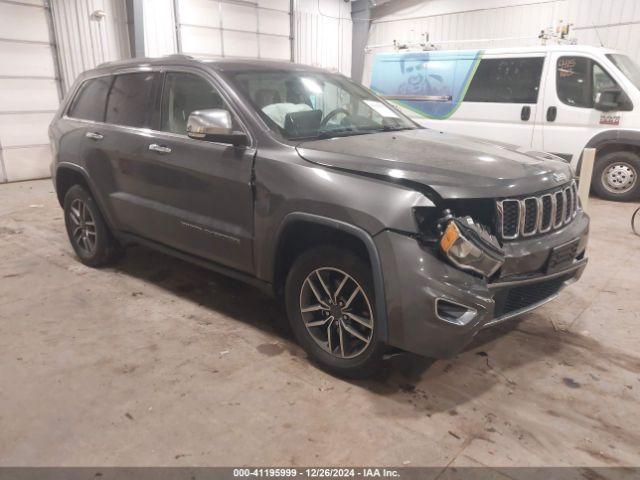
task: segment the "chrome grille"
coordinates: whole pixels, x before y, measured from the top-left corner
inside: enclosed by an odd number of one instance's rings
[[[523,237],[529,237],[551,231],[562,227],[573,220],[577,213],[578,207],[577,187],[574,180],[570,185],[561,189],[540,195],[528,197],[521,199],[506,199],[497,201],[498,219],[498,229],[503,240],[511,240]]]

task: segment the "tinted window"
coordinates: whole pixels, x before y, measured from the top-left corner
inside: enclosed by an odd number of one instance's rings
[[[143,128],[153,128],[152,122],[154,109],[155,81],[157,74],[149,72],[144,73],[124,74],[116,76],[109,94],[107,108],[106,123]]]
[[[76,118],[97,121],[104,121],[106,101],[109,89],[113,78],[110,76],[87,80],[81,87],[68,112],[68,116]]]
[[[524,103],[533,104],[537,102],[541,74],[544,61],[542,57],[530,58],[483,59],[480,63],[463,101],[474,102],[517,103]]]
[[[560,100],[565,104],[577,107],[588,108],[593,108],[595,99],[599,91],[608,88],[615,87],[617,84],[606,71],[591,59],[584,57],[562,57],[558,59],[556,73],[557,93]]]
[[[173,133],[186,134],[186,126],[189,115],[194,111],[208,109],[223,109],[227,108],[222,98],[216,89],[207,81],[203,78],[192,73],[167,73],[165,81],[162,106],[162,130]]]

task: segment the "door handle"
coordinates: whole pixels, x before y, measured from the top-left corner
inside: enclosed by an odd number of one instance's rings
[[[531,107],[529,106],[523,106],[521,112],[521,120],[523,121],[527,121],[530,119],[531,113]]]
[[[546,118],[548,122],[552,122],[556,120],[557,114],[557,108],[554,106],[550,106],[552,107],[549,107],[546,114]]]
[[[85,137],[88,138],[95,140],[100,140],[104,138],[105,137],[101,134],[97,132],[92,132],[90,131],[85,133]]]
[[[159,145],[157,144],[150,144],[148,147],[149,150],[152,151],[163,154],[167,154],[172,152],[172,149],[168,147]]]

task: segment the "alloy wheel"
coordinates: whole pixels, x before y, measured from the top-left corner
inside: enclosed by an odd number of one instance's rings
[[[75,198],[72,202],[70,206],[68,215],[71,226],[71,236],[73,241],[80,250],[87,256],[91,256],[95,253],[96,249],[97,234],[95,221],[90,210],[82,199]]]
[[[610,192],[616,194],[621,194],[630,191],[635,185],[637,181],[637,172],[631,165],[625,162],[615,162],[603,171],[602,176],[602,185]]]
[[[299,305],[302,318],[308,332],[317,345],[333,356],[344,359],[356,357],[365,351],[371,342],[373,336],[374,326],[373,311],[369,300],[363,287],[351,276],[339,269],[330,267],[323,267],[312,271],[303,282],[300,294]]]

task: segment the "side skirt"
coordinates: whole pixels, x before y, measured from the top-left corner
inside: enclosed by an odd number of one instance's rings
[[[248,284],[258,289],[269,296],[275,297],[275,292],[271,283],[259,279],[253,276],[197,256],[192,255],[134,234],[122,232],[113,232],[114,236],[124,245],[129,244],[139,244],[168,255],[202,267]]]

